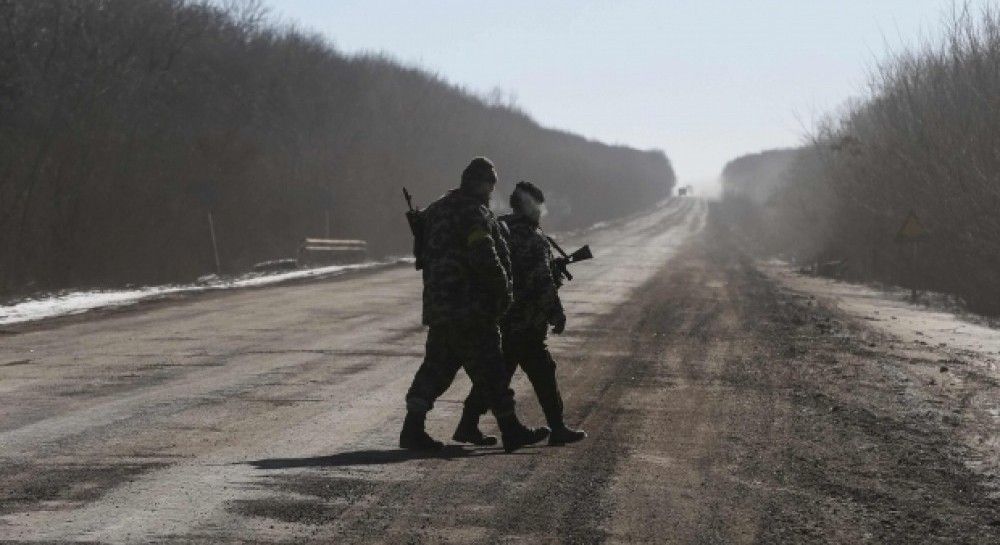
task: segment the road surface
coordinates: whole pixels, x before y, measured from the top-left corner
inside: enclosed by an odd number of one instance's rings
[[[995,369],[961,363],[978,355],[948,355],[949,380],[961,380],[962,388],[942,391],[926,384],[927,369],[944,366],[935,346],[898,347],[863,321],[781,285],[742,253],[701,200],[669,200],[650,212],[579,233],[573,242],[590,242],[597,259],[577,266],[563,296],[570,319],[566,335],[552,339],[570,423],[585,427],[591,437],[576,446],[529,448],[507,456],[497,449],[448,448],[441,456],[419,456],[395,449],[405,391],[422,356],[423,330],[419,323],[419,275],[407,266],[327,280],[197,297],[103,315],[89,315],[10,329],[0,338],[0,542],[57,543],[629,543],[1000,543],[1000,494],[990,450],[996,444],[996,418],[980,412],[998,392]],[[469,386],[463,376],[429,415],[429,432],[442,439],[449,438]],[[541,415],[522,376],[515,382],[521,414],[528,423],[541,423]]]

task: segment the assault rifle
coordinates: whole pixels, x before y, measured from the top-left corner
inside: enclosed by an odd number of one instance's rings
[[[560,254],[560,257],[554,258],[553,267],[557,276],[556,281],[557,285],[562,285],[564,277],[566,281],[570,281],[574,278],[568,269],[568,265],[574,263],[594,258],[588,244],[569,254],[566,253],[552,237],[546,235],[546,238],[551,246]]]
[[[420,271],[423,267],[422,255],[423,243],[423,220],[419,207],[414,207],[411,196],[404,186],[402,191],[408,207],[408,211],[405,214],[412,234],[414,238],[413,248],[413,252],[415,259],[415,269]]]

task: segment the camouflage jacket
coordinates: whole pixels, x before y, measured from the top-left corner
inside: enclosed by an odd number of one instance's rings
[[[521,215],[513,214],[500,219],[508,227],[513,276],[514,302],[503,321],[504,328],[520,330],[545,329],[552,316],[563,312],[553,268],[553,255],[549,243],[537,225]]]
[[[431,325],[457,321],[481,320],[496,323],[509,307],[512,301],[511,263],[508,246],[495,215],[481,201],[459,189],[449,192],[428,206],[421,214],[423,229],[423,246],[421,250],[423,281],[423,324]]]

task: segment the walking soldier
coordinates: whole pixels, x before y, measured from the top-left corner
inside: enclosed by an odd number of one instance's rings
[[[508,227],[513,277],[513,304],[501,321],[504,356],[508,377],[512,377],[518,365],[524,370],[531,383],[551,429],[549,444],[564,444],[578,441],[587,436],[585,432],[567,427],[563,418],[563,402],[558,387],[555,374],[556,365],[546,345],[548,328],[552,325],[552,332],[558,334],[565,330],[566,318],[558,293],[560,281],[549,242],[539,226],[544,198],[542,191],[529,182],[519,182],[509,200],[513,214],[500,219]],[[479,417],[486,412],[489,393],[475,384],[466,401],[462,418],[454,436],[455,441],[474,443],[488,441],[478,428]]]
[[[481,393],[483,406],[492,410],[499,426],[505,450],[510,451],[544,439],[548,433],[546,428],[530,429],[520,423],[515,413],[514,401],[503,357],[498,322],[513,302],[509,251],[498,221],[487,206],[497,180],[495,168],[489,160],[480,157],[473,160],[463,172],[460,187],[451,191],[420,212],[421,247],[417,249],[423,276],[423,323],[429,326],[425,357],[406,396],[407,414],[400,436],[400,448],[420,450],[442,449],[442,443],[433,439],[425,431],[425,417],[435,401],[451,384],[459,368],[464,367],[477,391]]]

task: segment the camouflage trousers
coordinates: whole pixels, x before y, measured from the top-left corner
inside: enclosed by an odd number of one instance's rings
[[[428,329],[425,357],[415,376],[406,396],[407,410],[415,412],[425,412],[431,410],[436,399],[446,391],[452,383],[458,370],[464,368],[477,391],[482,393],[484,410],[491,409],[497,417],[512,415],[514,411],[513,393],[509,388],[510,377],[506,370],[501,347],[501,340],[498,325],[486,323],[463,322],[433,325]]]
[[[525,330],[511,330],[506,327],[503,331],[503,349],[508,385],[518,366],[522,368],[532,385],[549,426],[553,428],[563,425],[563,403],[555,375],[556,364],[546,345],[547,326],[540,329],[536,328]],[[488,407],[488,396],[475,383],[464,403],[467,410],[484,414]]]

